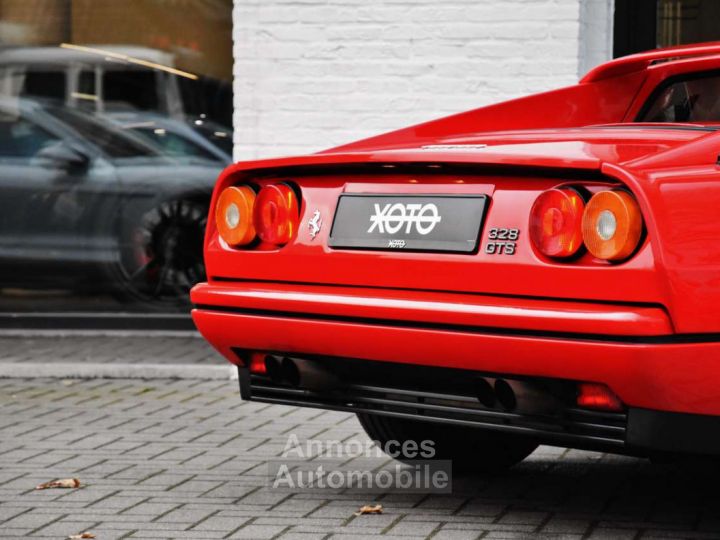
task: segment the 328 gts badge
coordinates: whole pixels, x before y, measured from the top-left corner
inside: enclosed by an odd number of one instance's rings
[[[514,255],[517,250],[517,242],[520,233],[519,229],[513,228],[491,228],[488,233],[488,241],[485,247],[485,253],[492,255]]]

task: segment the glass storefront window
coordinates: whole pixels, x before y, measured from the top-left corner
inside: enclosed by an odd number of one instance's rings
[[[89,310],[130,311],[187,310],[188,288],[203,278],[202,241],[210,194],[217,175],[232,159],[232,0],[0,0],[0,190],[0,311]]]
[[[657,47],[664,47],[692,43],[720,40],[720,28],[718,24],[720,17],[720,3],[716,0],[659,0],[657,7]]]

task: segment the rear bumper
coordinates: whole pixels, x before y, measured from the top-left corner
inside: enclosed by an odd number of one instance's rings
[[[471,294],[447,293],[406,290],[253,282],[220,282],[211,284],[199,284],[192,290],[192,300],[194,304],[208,310],[272,312],[342,321],[424,326],[445,329],[480,329],[512,331],[528,334],[620,337],[625,336],[666,336],[673,333],[671,322],[665,310],[658,306],[633,306],[585,302],[558,301]]]
[[[465,370],[508,375],[606,383],[629,408],[631,425],[634,409],[703,415],[720,415],[720,394],[716,390],[720,374],[720,337],[712,335],[686,336],[675,335],[666,312],[659,306],[632,306],[405,291],[266,283],[233,282],[198,285],[193,291],[193,318],[200,332],[234,364],[240,361],[233,349],[280,352],[286,354],[348,358]]]

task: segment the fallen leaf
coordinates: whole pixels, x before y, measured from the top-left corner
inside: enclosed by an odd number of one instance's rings
[[[67,536],[68,540],[77,540],[92,539],[96,538],[95,534],[88,532],[84,532],[84,533],[73,535]]]
[[[366,505],[361,507],[359,511],[354,514],[357,516],[361,515],[374,514],[383,514],[383,509],[382,505],[378,504],[376,505]]]
[[[79,479],[75,478],[70,478],[68,479],[64,479],[42,483],[35,488],[36,490],[40,490],[56,488],[77,488],[81,486]]]

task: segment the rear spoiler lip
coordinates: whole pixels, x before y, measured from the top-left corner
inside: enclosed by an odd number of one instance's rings
[[[488,150],[484,151],[461,151],[443,150],[437,151],[419,148],[406,150],[388,150],[372,152],[327,153],[296,157],[289,157],[242,162],[232,165],[224,172],[223,176],[242,173],[309,168],[340,166],[361,166],[370,165],[387,166],[389,174],[394,166],[408,165],[425,166],[449,165],[509,167],[546,169],[571,169],[587,171],[599,171],[602,163],[598,158],[587,156],[524,154]]]
[[[720,55],[720,42],[709,42],[700,44],[664,48],[626,56],[615,59],[600,65],[590,71],[580,80],[580,84],[595,82],[644,70],[658,62]]]

